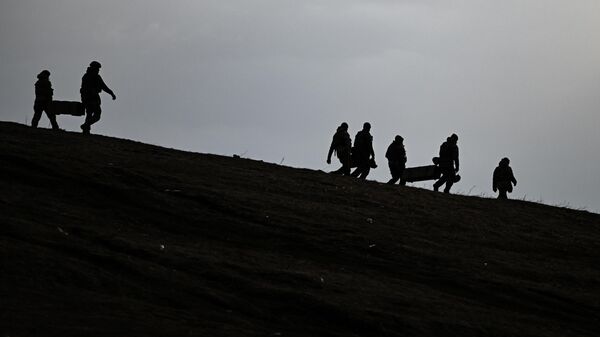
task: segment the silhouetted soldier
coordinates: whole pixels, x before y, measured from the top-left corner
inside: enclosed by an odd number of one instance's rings
[[[373,148],[373,138],[370,132],[371,127],[370,123],[366,122],[363,125],[363,129],[356,134],[354,143],[354,147],[352,150],[352,159],[357,166],[354,172],[350,175],[365,180],[370,171],[371,167],[376,167],[375,162],[375,154]]]
[[[444,191],[445,193],[449,193],[450,189],[456,180],[456,174],[459,170],[459,150],[457,145],[458,137],[456,134],[452,134],[440,147],[439,156],[439,166],[442,175],[438,181],[433,185],[434,191],[438,191],[439,187],[445,183],[446,185]]]
[[[331,157],[334,151],[340,161],[342,165],[342,167],[335,171],[330,173],[337,174],[349,175],[351,167],[350,159],[351,155],[351,139],[348,133],[348,124],[344,121],[337,129],[337,130],[333,137],[328,153],[327,160],[327,164],[331,164]]]
[[[105,84],[99,73],[101,66],[100,62],[94,61],[90,63],[90,64],[86,72],[82,78],[82,82],[80,91],[81,95],[82,103],[85,109],[86,117],[84,124],[80,125],[84,134],[89,134],[92,125],[100,120],[101,114],[101,105],[100,92],[104,91],[110,95],[114,101],[116,97],[112,90]]]
[[[49,79],[51,73],[47,70],[44,70],[37,75],[38,81],[35,82],[35,88],[34,115],[31,122],[32,128],[37,128],[42,112],[45,112],[52,125],[52,129],[59,130],[59,127],[57,123],[55,114],[49,109],[53,99],[53,90],[52,85]]]
[[[388,182],[388,184],[394,184],[401,179],[407,161],[405,148],[403,142],[403,137],[396,135],[394,140],[389,146],[387,150],[385,155],[388,160],[389,167],[392,178]]]
[[[495,192],[499,191],[498,199],[507,199],[507,192],[510,193],[513,191],[513,183],[516,187],[517,182],[513,174],[511,167],[509,165],[511,161],[507,158],[503,158],[499,163],[498,167],[494,170],[493,177],[493,191]]]

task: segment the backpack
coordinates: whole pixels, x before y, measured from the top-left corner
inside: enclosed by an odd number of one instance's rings
[[[444,142],[440,147],[439,158],[441,160],[450,160],[452,156],[450,144],[448,142]]]

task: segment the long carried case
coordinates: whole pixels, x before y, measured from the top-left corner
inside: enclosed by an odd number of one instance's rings
[[[414,167],[405,169],[402,175],[401,182],[405,183],[408,182],[415,182],[429,180],[439,179],[441,174],[440,175],[440,170],[438,166],[434,165],[428,165],[426,166]]]
[[[400,183],[401,185],[405,185],[408,182],[414,182],[430,180],[438,180],[441,176],[441,170],[438,165],[429,165],[423,166],[410,168],[406,168],[403,172]],[[461,176],[457,173],[454,177],[454,183],[460,182]]]
[[[50,111],[56,115],[64,115],[81,116],[85,115],[83,104],[81,102],[67,101],[53,101],[50,106]]]

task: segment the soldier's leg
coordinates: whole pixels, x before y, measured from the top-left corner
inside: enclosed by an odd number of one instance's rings
[[[452,186],[453,186],[455,178],[455,173],[454,169],[449,169],[446,174],[445,172],[446,180],[446,185],[444,191],[444,193],[449,193]]]
[[[498,199],[507,199],[507,190],[505,189],[500,188],[499,191]]]
[[[89,124],[88,124],[91,119],[91,112],[87,108],[85,109],[86,115],[85,120],[83,124],[79,127],[81,128],[83,133],[85,134],[89,134],[90,132],[90,128]]]
[[[81,127],[82,127],[83,130],[85,126],[89,128],[89,124],[88,124],[92,117],[93,112],[90,106],[87,102],[83,101],[83,104],[85,112],[85,120]]]
[[[366,159],[359,156],[357,156],[356,159],[356,164],[357,166],[355,170],[351,174],[352,177],[359,177],[363,172],[365,168],[365,166],[368,166],[368,158]]]
[[[51,123],[53,131],[54,130],[59,130],[59,127],[56,119],[56,115],[49,109],[49,104],[48,104],[44,107],[44,111],[46,114]]]
[[[446,184],[446,189],[451,179],[451,173],[455,171],[452,169],[445,168],[441,170],[441,176],[437,182],[433,184],[434,190],[434,191],[438,191],[439,189],[442,185]]]
[[[83,133],[88,134],[90,133],[91,125],[99,121],[101,112],[100,105],[95,103],[89,103],[87,104],[86,105],[86,119],[83,125],[81,125],[81,129],[83,130]]]
[[[99,104],[93,107],[93,113],[91,117],[88,125],[92,125],[99,121],[101,117],[101,109]]]
[[[366,178],[370,172],[370,166],[365,166],[362,171],[358,178],[363,180],[367,179]]]
[[[405,168],[402,166],[403,167],[399,167],[396,172],[396,177],[395,177],[392,179],[400,180],[400,184],[401,186],[405,186],[407,182],[402,179],[403,173]],[[394,182],[395,184],[395,181]]]
[[[335,171],[342,175],[350,175],[350,166],[345,163],[343,163],[342,167],[337,171]]]
[[[351,175],[352,176],[357,178],[364,179],[362,176],[363,176],[366,169],[364,165],[359,165]]]
[[[351,168],[350,157],[350,153],[348,150],[347,152],[339,153],[340,155],[340,161],[342,165],[340,169],[340,173],[344,175],[350,175]]]
[[[444,193],[449,193],[451,188],[453,185],[454,184],[452,180],[451,179],[447,179],[446,181],[446,185],[444,189]]]
[[[394,173],[396,174],[393,174],[391,179],[388,182],[388,184],[392,184],[392,185],[396,183],[397,182],[401,179],[401,174],[400,174],[397,172]]]
[[[400,178],[400,176],[398,173],[398,169],[394,163],[390,162],[391,163],[388,163],[390,171],[390,173],[392,176],[392,178],[386,183],[394,185]]]
[[[401,186],[405,186],[406,185],[406,181],[403,178],[403,174],[405,169],[405,165],[404,167],[403,165],[399,171],[399,176],[400,184]]]
[[[34,128],[38,128],[37,127],[43,111],[43,107],[38,103],[35,103],[34,106],[34,114],[31,122],[31,126]]]
[[[351,172],[352,166],[351,156],[349,152],[348,154],[345,161],[345,167],[344,174],[349,177]]]
[[[443,172],[442,175],[433,185],[433,190],[437,192],[441,186],[445,183],[446,183],[446,176]]]
[[[346,165],[342,166],[342,171],[343,175],[349,176],[351,171],[351,168],[349,162],[347,162]]]

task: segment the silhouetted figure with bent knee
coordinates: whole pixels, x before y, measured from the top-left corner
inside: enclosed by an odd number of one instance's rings
[[[104,91],[113,97],[111,98],[115,101],[116,97],[112,90],[106,85],[99,73],[101,66],[100,62],[94,61],[90,63],[90,64],[86,72],[82,78],[82,82],[80,91],[82,102],[86,115],[85,123],[80,126],[84,134],[89,134],[92,125],[100,120],[101,114],[101,102],[100,95],[101,91]]]
[[[516,187],[517,182],[514,176],[512,169],[509,165],[511,161],[507,158],[503,158],[499,163],[498,167],[494,170],[493,175],[493,192],[499,192],[498,199],[507,199],[507,193],[511,193],[513,190],[513,183]]]
[[[394,140],[389,146],[387,150],[385,155],[388,160],[388,164],[392,178],[388,182],[388,184],[394,184],[401,179],[406,165],[406,161],[407,161],[405,148],[403,142],[403,137],[396,135]]]
[[[331,164],[331,157],[334,152],[340,161],[342,165],[342,167],[335,171],[330,172],[334,174],[350,175],[351,165],[350,161],[351,155],[351,139],[348,133],[348,124],[344,121],[337,129],[336,133],[334,135],[328,152],[327,159],[327,164]]]
[[[456,174],[459,170],[459,150],[457,145],[458,137],[456,134],[452,134],[440,147],[439,156],[439,166],[441,173],[440,179],[433,184],[434,191],[438,191],[439,187],[446,183],[444,193],[449,193],[452,186],[457,178]]]
[[[375,162],[375,156],[373,148],[373,138],[370,132],[371,126],[369,122],[365,122],[362,130],[357,133],[355,137],[354,146],[352,150],[352,159],[357,167],[354,172],[350,175],[365,180],[370,171],[371,167],[376,167]]]
[[[31,122],[32,128],[37,128],[42,112],[45,112],[52,125],[52,130],[59,130],[59,127],[57,123],[55,114],[50,109],[50,105],[52,104],[53,96],[53,90],[52,85],[49,79],[51,73],[47,70],[44,70],[37,75],[38,81],[35,82],[35,88],[34,115]]]

